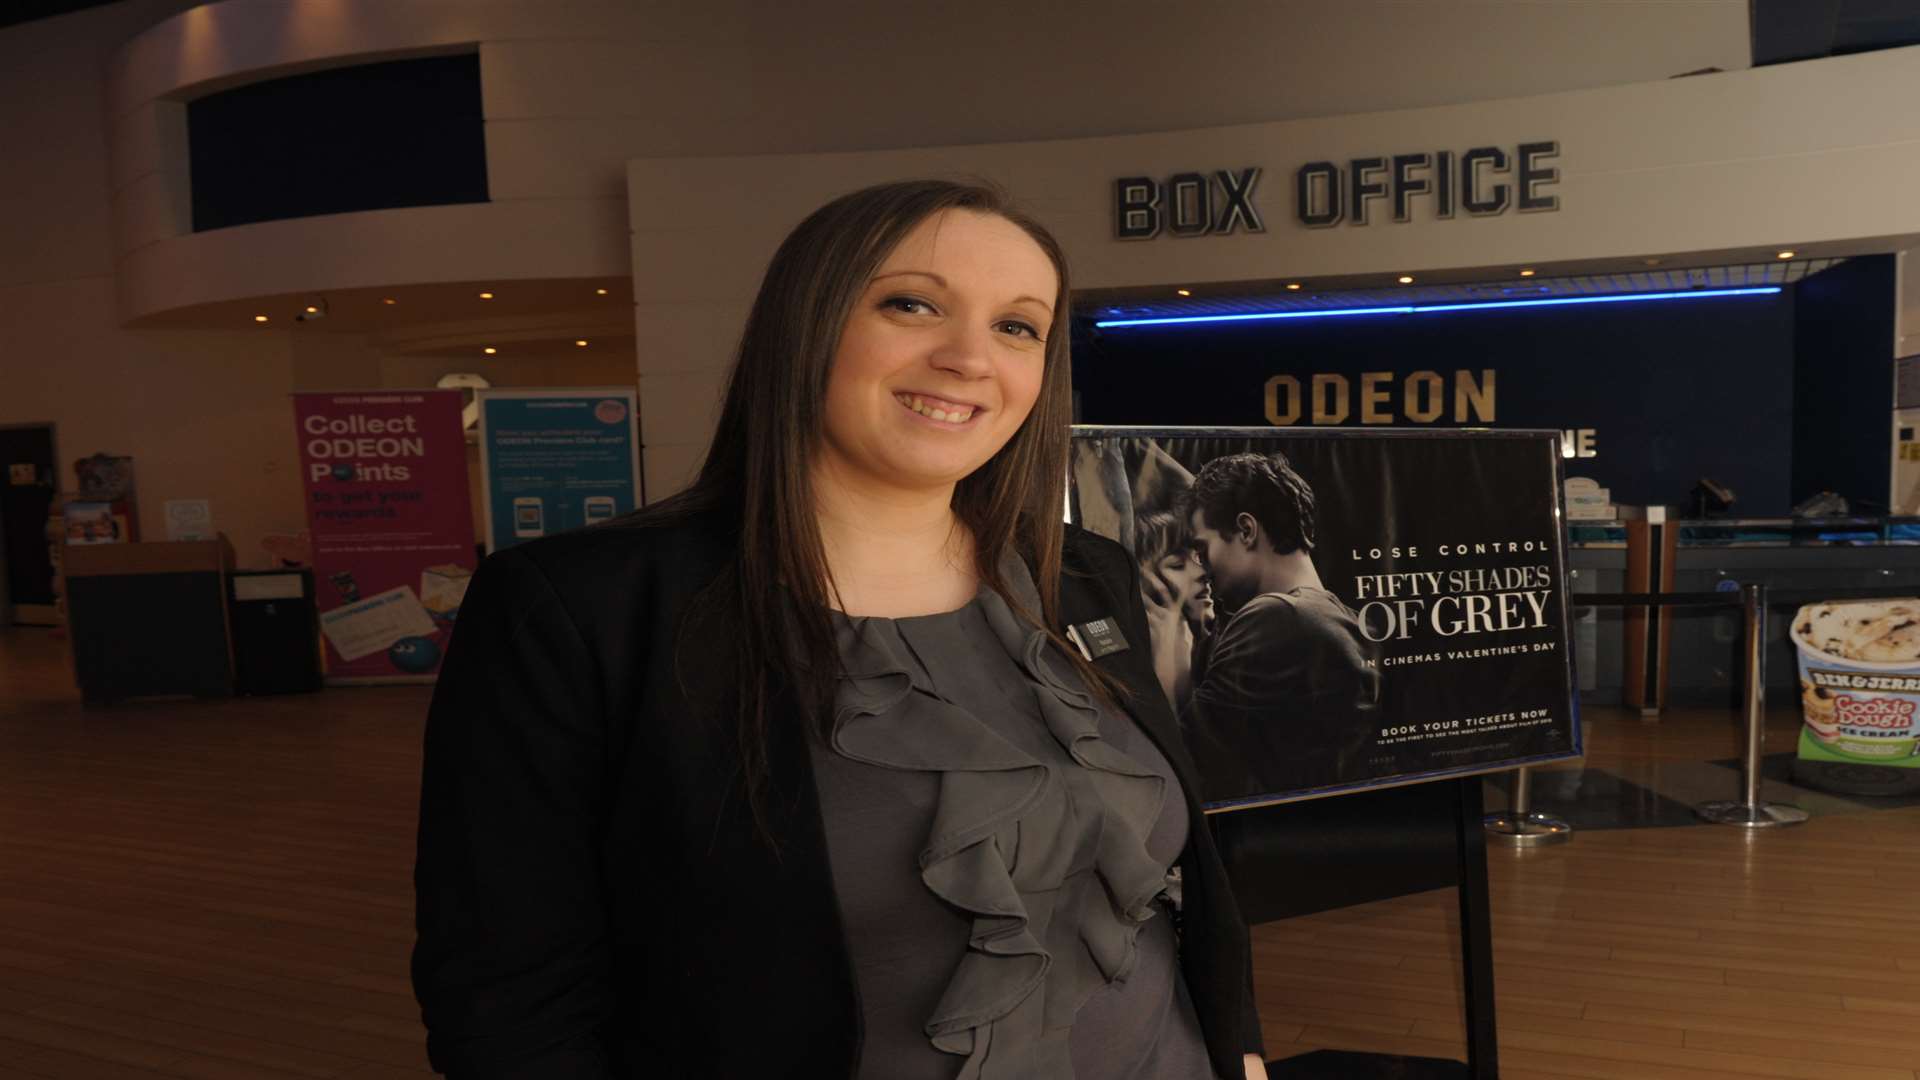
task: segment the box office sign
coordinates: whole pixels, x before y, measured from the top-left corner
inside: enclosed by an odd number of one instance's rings
[[[321,627],[325,643],[329,683],[431,681],[476,561],[459,390],[295,393],[294,408]]]
[[[1200,771],[1203,801],[1218,811],[1579,756],[1580,734],[1570,672],[1558,438],[1555,432],[1400,432],[1108,427],[1075,427],[1069,504],[1071,519],[1128,547],[1139,567],[1151,641],[1131,644],[1147,651]]]
[[[1366,226],[1382,219],[1402,224],[1414,220],[1417,212],[1445,221],[1461,213],[1471,217],[1559,210],[1558,168],[1548,163],[1560,156],[1558,141],[1522,142],[1512,149],[1491,145],[1461,150],[1424,150],[1308,162],[1295,169],[1291,186],[1293,218],[1304,227]],[[1113,181],[1115,237],[1122,240],[1145,240],[1164,235],[1179,238],[1267,231],[1259,194],[1264,170],[1259,165],[1184,171],[1165,176],[1124,176]]]

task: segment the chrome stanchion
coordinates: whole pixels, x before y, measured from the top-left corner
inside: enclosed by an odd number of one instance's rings
[[[1572,837],[1573,827],[1565,821],[1531,808],[1531,769],[1522,767],[1514,771],[1509,810],[1484,815],[1483,828],[1489,840],[1517,847],[1532,847],[1564,842]]]
[[[1766,596],[1765,585],[1750,582],[1744,586],[1746,666],[1745,707],[1746,732],[1742,800],[1737,802],[1719,801],[1703,803],[1693,807],[1696,815],[1709,822],[1749,828],[1762,828],[1798,824],[1808,820],[1808,812],[1792,805],[1762,802],[1760,797],[1764,739]]]

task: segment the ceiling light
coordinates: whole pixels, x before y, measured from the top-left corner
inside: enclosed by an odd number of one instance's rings
[[[264,323],[270,320],[266,314],[258,314],[254,316],[254,321],[257,323]]]
[[[302,308],[294,317],[295,321],[304,322],[324,319],[328,313],[328,304],[324,297],[316,297]]]
[[[604,296],[609,294],[609,289],[602,287],[595,290],[596,294]]]
[[[497,348],[489,346],[483,349],[483,352],[488,355],[493,355],[497,353]]]
[[[585,339],[578,339],[573,343],[579,347],[585,347],[590,343]]]
[[[1519,270],[1519,275],[1524,278],[1534,276],[1536,272],[1534,269],[1528,268]]]
[[[314,305],[308,305],[305,309],[306,313],[311,315],[319,313],[319,308]]]
[[[1796,254],[1796,252],[1792,250],[1782,250],[1777,253],[1777,258],[1785,260],[1793,258]]]
[[[1183,288],[1175,290],[1178,296],[1185,297],[1190,297],[1193,293],[1188,289]]]
[[[1415,280],[1412,275],[1405,275],[1403,274],[1397,279],[1400,284],[1412,284]]]
[[[487,291],[483,291],[478,294],[479,298],[483,300],[490,300],[494,298],[494,293]]]
[[[383,298],[382,303],[386,305],[393,305],[397,304],[397,300],[393,298]]]
[[[1288,283],[1285,288],[1290,291],[1299,291],[1303,286],[1299,283]]]
[[[1649,257],[1642,260],[1644,265],[1650,267],[1660,266],[1663,260],[1659,257]]]

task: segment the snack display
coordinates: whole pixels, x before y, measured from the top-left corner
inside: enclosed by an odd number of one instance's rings
[[[1795,613],[1790,632],[1798,657],[1804,725],[1800,756],[1805,759],[1920,767],[1920,731],[1916,730],[1916,713],[1920,713],[1920,598],[1808,604]]]

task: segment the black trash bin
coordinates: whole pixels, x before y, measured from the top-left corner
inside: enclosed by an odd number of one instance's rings
[[[230,574],[228,599],[235,672],[234,689],[237,694],[258,695],[317,691],[322,685],[317,614],[311,570],[296,569],[268,571],[237,571]]]

